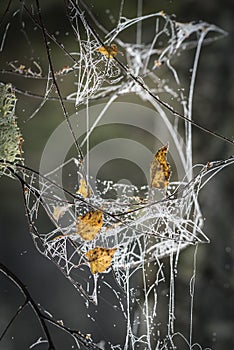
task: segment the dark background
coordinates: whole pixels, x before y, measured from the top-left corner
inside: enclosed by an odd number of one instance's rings
[[[205,245],[199,247],[195,297],[194,320],[194,340],[201,344],[203,348],[209,347],[215,350],[230,350],[234,348],[234,259],[233,196],[234,192],[233,177],[233,168],[229,167],[209,182],[201,194],[200,200],[205,220],[204,230],[212,243]],[[197,79],[193,114],[196,120],[210,128],[230,138],[234,136],[233,108],[234,94],[233,86],[234,76],[234,5],[232,1],[206,0],[151,1],[147,0],[144,4],[143,13],[147,14],[153,11],[163,10],[168,13],[177,15],[177,21],[203,20],[215,24],[228,32],[228,36],[205,47],[202,52]],[[24,283],[35,300],[42,305],[58,319],[63,319],[70,326],[89,333],[82,318],[82,309],[78,301],[79,297],[74,289],[57,270],[55,266],[38,253],[32,242],[28,230],[20,187],[17,181],[2,176],[0,180],[1,199],[0,206],[0,261],[7,265]],[[31,122],[25,122],[30,112],[38,105],[38,101],[28,102],[28,98],[17,96],[21,99],[17,108],[19,123],[26,141],[24,146],[26,163],[35,169],[38,167],[41,152],[47,139],[60,117],[59,108],[49,104],[46,110],[42,110]],[[47,65],[40,34],[35,33],[35,42],[32,46],[35,51],[29,51],[34,35],[30,30],[20,31],[20,18],[14,20],[7,37],[6,46],[0,56],[0,69],[7,67],[6,63],[17,59],[25,63],[31,57],[40,57],[42,67]],[[41,335],[37,321],[28,308],[11,327],[0,345],[0,350],[25,349]],[[227,158],[234,154],[232,146],[198,130],[194,130],[194,162],[198,163]],[[0,334],[22,299],[19,292],[1,275],[0,280]],[[64,17],[63,1],[49,1],[43,4],[43,14],[46,25],[51,32],[60,31],[60,40],[66,40],[68,24]],[[179,307],[182,311],[179,317],[183,318],[183,289],[188,286],[190,275],[188,271],[193,253],[189,248],[181,254],[179,270],[184,277],[177,281],[179,285]],[[98,1],[89,4],[100,22],[111,28],[106,9],[115,16],[120,2]],[[53,330],[58,349],[70,349],[72,344],[68,337],[63,338]],[[125,5],[124,13],[128,18],[135,17],[136,2],[128,0]],[[25,87],[20,79],[1,73],[1,81],[12,82],[19,87]],[[2,13],[8,2],[1,0],[0,12]],[[41,91],[37,84],[26,88],[35,91]],[[13,1],[13,9],[21,7],[17,1]],[[31,22],[23,16],[22,19],[26,24]],[[108,338],[109,334],[104,334],[103,338]],[[58,67],[65,64],[58,62]],[[118,332],[113,337],[118,339]],[[25,33],[31,34],[27,39]]]

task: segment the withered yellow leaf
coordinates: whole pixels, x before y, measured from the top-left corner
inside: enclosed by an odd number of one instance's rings
[[[114,44],[110,45],[112,46],[107,46],[107,45],[97,48],[98,51],[103,55],[110,59],[114,59],[112,58],[118,53],[118,49],[116,45]]]
[[[80,179],[80,184],[79,188],[76,193],[79,194],[80,194],[85,198],[86,198],[92,195],[92,191],[90,187],[87,184],[85,179],[83,178]]]
[[[170,167],[169,163],[167,163],[167,159],[168,145],[165,145],[165,146],[159,149],[151,163],[150,170],[150,186],[154,188],[161,189],[162,189],[168,186],[169,182],[170,174],[171,174]]]
[[[88,240],[89,241],[93,240],[98,233],[101,229],[103,224],[103,215],[102,211],[98,210],[94,210],[87,213],[83,216],[79,216],[77,220],[76,226],[77,232],[84,240]]]
[[[86,253],[86,257],[87,257],[90,264],[90,269],[92,273],[93,274],[105,272],[110,266],[112,261],[112,259],[117,249],[118,248],[109,248],[97,247],[90,250]]]

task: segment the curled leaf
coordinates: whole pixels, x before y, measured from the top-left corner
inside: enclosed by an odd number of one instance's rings
[[[112,58],[118,53],[118,49],[116,45],[114,44],[110,45],[112,46],[107,46],[107,45],[97,48],[98,51],[103,55],[110,59],[114,59]]]
[[[76,193],[79,194],[80,194],[85,198],[90,197],[92,194],[92,190],[87,184],[85,179],[83,178],[80,179],[80,184],[79,188]]]
[[[101,229],[103,225],[103,215],[102,211],[98,210],[94,210],[87,213],[83,216],[78,217],[76,226],[77,232],[84,240],[88,240],[89,241],[93,240]]]
[[[68,205],[64,206],[55,206],[53,210],[53,214],[52,214],[54,219],[57,221],[61,218],[62,218],[65,213],[67,210],[71,205]]]
[[[118,248],[109,248],[97,247],[90,250],[86,253],[86,257],[87,257],[90,264],[90,269],[92,273],[93,274],[105,272],[110,266],[112,261],[112,259],[117,249]]]
[[[169,179],[171,174],[169,162],[168,164],[167,161],[168,144],[159,149],[151,163],[150,170],[150,187],[152,188],[163,189],[168,186],[169,182]]]

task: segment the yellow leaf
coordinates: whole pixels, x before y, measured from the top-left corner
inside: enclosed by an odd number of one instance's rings
[[[97,247],[95,248],[90,250],[86,253],[86,257],[87,257],[90,264],[90,269],[92,273],[93,274],[105,272],[110,266],[112,261],[112,259],[117,249],[118,248],[109,248]]]
[[[106,56],[107,58],[112,59],[113,59],[114,56],[118,53],[118,49],[116,45],[114,44],[110,45],[112,46],[105,46],[107,45],[97,48],[97,49],[101,54]]]
[[[84,240],[88,240],[89,241],[93,240],[98,233],[101,229],[103,224],[103,216],[102,211],[98,210],[94,210],[96,211],[91,211],[87,213],[83,216],[78,217],[76,226],[77,232]]]
[[[169,182],[170,174],[171,174],[170,167],[169,163],[167,163],[167,158],[168,145],[165,145],[165,146],[159,149],[151,163],[150,170],[150,186],[158,189],[162,189],[168,186]]]
[[[85,179],[81,178],[80,180],[80,184],[79,188],[76,193],[79,194],[80,194],[85,198],[86,198],[92,195],[92,191],[90,187],[87,184]]]

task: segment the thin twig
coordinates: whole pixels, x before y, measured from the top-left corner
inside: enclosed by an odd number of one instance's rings
[[[19,307],[6,327],[0,337],[0,343],[1,341],[4,337],[10,327],[13,323],[17,317],[28,303],[29,302],[25,301],[24,304],[19,306]]]
[[[40,24],[42,31],[45,46],[49,65],[52,78],[54,84],[59,97],[61,106],[68,126],[75,143],[80,158],[79,160],[81,164],[83,161],[83,154],[78,142],[70,121],[69,116],[65,107],[61,93],[58,84],[56,80],[52,62],[46,33],[41,14],[41,10],[39,2],[39,0],[36,0],[37,8],[39,19]]]
[[[6,15],[10,8],[12,1],[13,0],[9,0],[6,8],[0,20],[0,28],[2,24]]]
[[[38,305],[33,299],[27,289],[27,288],[15,274],[10,270],[4,264],[0,262],[0,269],[9,279],[13,281],[13,282],[20,290],[24,296],[27,303],[28,304],[30,303],[33,310],[47,338],[49,345],[49,349],[52,350],[56,350],[53,341],[51,337],[46,323],[44,318],[42,317],[41,312],[38,306]]]
[[[34,300],[30,294],[27,288],[17,276],[4,264],[0,262],[0,271],[14,283],[19,289],[24,296],[25,300],[24,304],[19,308],[13,318],[4,331],[0,338],[0,342],[1,341],[6,332],[9,328],[9,327],[22,310],[26,305],[30,305],[36,316],[47,338],[49,346],[49,350],[56,350],[55,346],[51,337],[47,324],[48,323],[52,324],[57,327],[61,330],[65,332],[70,334],[77,344],[78,345],[77,341],[84,345],[86,349],[91,350],[102,350],[94,343],[84,335],[79,332],[80,331],[70,329],[70,328],[65,326],[56,320],[52,317],[46,316],[40,309],[38,305]]]

